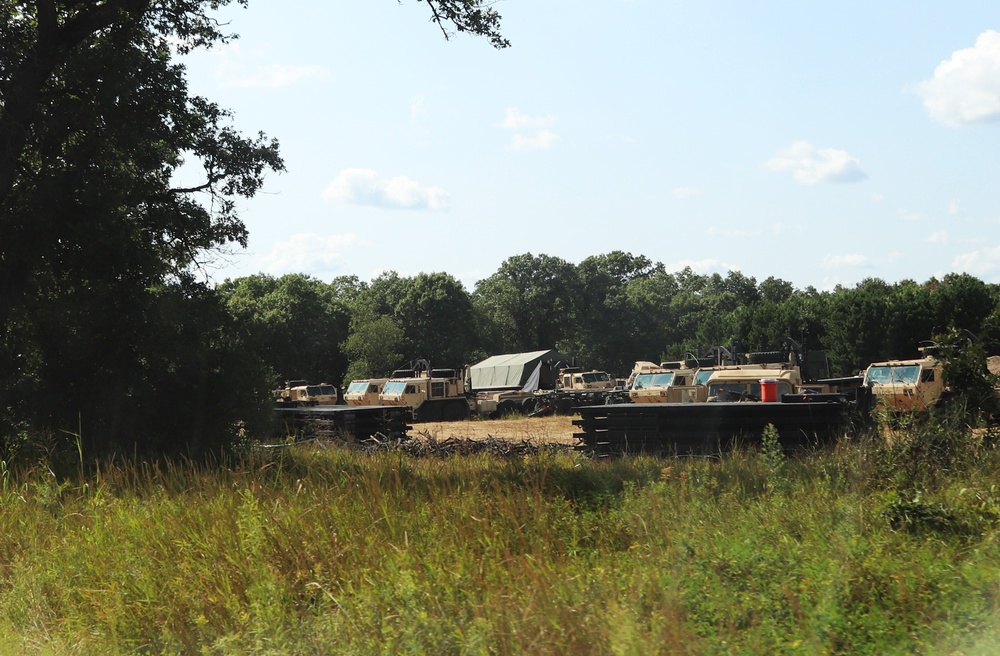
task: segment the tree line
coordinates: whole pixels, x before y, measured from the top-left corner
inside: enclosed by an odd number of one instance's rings
[[[226,281],[216,291],[277,381],[294,377],[343,385],[353,379],[384,376],[407,362],[423,357],[439,367],[462,367],[493,355],[555,348],[583,366],[625,376],[637,360],[665,361],[702,353],[714,346],[738,346],[745,351],[773,350],[786,336],[828,355],[833,375],[853,375],[873,361],[917,357],[920,343],[954,328],[973,331],[990,352],[999,352],[997,324],[1000,288],[967,274],[951,274],[919,283],[911,280],[889,283],[876,278],[822,292],[773,277],[759,282],[738,272],[699,274],[688,268],[674,272],[644,256],[617,251],[587,258],[577,264],[549,255],[522,254],[506,259],[495,273],[477,282],[471,291],[447,272],[423,273],[407,278],[390,271],[366,283],[350,275],[327,283],[299,273],[276,277],[263,274]]]

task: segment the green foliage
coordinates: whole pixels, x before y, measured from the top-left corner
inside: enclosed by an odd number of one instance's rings
[[[259,275],[228,281],[216,288],[225,300],[230,311],[247,331],[253,342],[252,350],[260,355],[273,370],[278,380],[304,379],[314,383],[327,382],[338,385],[343,378],[347,364],[345,355],[338,346],[347,338],[351,313],[349,304],[357,294],[360,286],[356,279],[348,278],[329,284],[301,274],[291,274],[276,278],[259,273]]]
[[[18,510],[0,514],[0,650],[13,653],[326,653],[334,644],[338,653],[741,653],[985,653],[999,635],[995,586],[1000,556],[996,546],[1000,501],[996,486],[1000,463],[993,451],[912,494],[887,492],[873,462],[877,445],[843,443],[833,450],[781,461],[782,486],[762,488],[760,459],[737,454],[717,461],[626,457],[598,462],[565,452],[509,459],[485,455],[416,459],[392,451],[372,455],[345,449],[313,450],[302,445],[212,467],[188,463],[106,465],[91,474],[56,480],[42,463],[2,462],[0,506]]]
[[[950,394],[946,399],[946,411],[959,412],[975,424],[986,418],[1000,416],[1000,405],[996,391],[1000,386],[1000,380],[987,369],[987,355],[983,349],[982,344],[971,335],[952,328],[947,334],[937,338],[943,365],[942,369],[944,382],[949,389]]]
[[[108,0],[101,2],[0,2],[0,440],[76,430],[86,449],[212,451],[252,424],[261,410],[260,391],[274,374],[337,379],[347,364],[337,345],[345,339],[349,319],[335,292],[301,276],[284,279],[258,297],[251,286],[224,290],[239,321],[227,316],[197,277],[221,250],[247,244],[247,231],[237,212],[237,199],[255,196],[268,173],[284,170],[277,142],[261,133],[247,138],[234,130],[230,113],[209,100],[189,94],[184,68],[172,56],[230,40],[213,14],[229,3],[247,6],[247,0]],[[488,3],[477,0],[425,0],[438,27],[486,36],[497,48],[508,44],[499,32],[499,15]],[[298,329],[301,342],[287,336]]]
[[[527,253],[506,259],[497,272],[476,284],[472,300],[486,333],[490,349],[495,353],[525,352],[556,347],[559,342],[573,334],[571,327],[580,326],[581,320],[576,311],[579,306],[580,284],[576,267],[567,261],[548,255],[535,256]]]

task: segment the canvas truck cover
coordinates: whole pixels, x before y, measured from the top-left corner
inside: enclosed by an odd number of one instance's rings
[[[472,391],[503,390],[524,389],[529,392],[541,388],[551,388],[553,381],[551,366],[557,363],[564,363],[568,360],[555,350],[543,350],[532,352],[498,355],[486,359],[470,367],[470,374]]]

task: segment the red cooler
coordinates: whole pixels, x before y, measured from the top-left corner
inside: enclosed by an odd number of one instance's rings
[[[760,379],[760,398],[761,402],[778,402],[778,379]]]

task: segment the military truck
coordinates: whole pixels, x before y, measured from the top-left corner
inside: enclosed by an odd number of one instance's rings
[[[943,377],[943,363],[938,357],[938,346],[931,342],[925,342],[919,348],[922,358],[906,360],[892,360],[869,364],[864,373],[863,385],[870,388],[876,403],[894,412],[924,411],[937,404],[946,393]]]
[[[437,421],[453,421],[468,418],[470,414],[470,403],[465,391],[464,377],[456,369],[432,369],[427,359],[413,362],[411,367],[394,371],[384,385],[378,396],[380,405],[399,406],[410,406],[414,422]]]
[[[379,405],[379,395],[388,379],[384,378],[372,378],[355,380],[350,383],[344,394],[344,399],[346,404],[356,406],[370,406]]]
[[[323,383],[316,385],[310,385],[304,380],[291,380],[285,382],[285,387],[274,391],[275,402],[278,407],[308,407],[320,405],[335,405],[339,403],[339,393],[336,387],[327,383]]]
[[[687,361],[662,362],[658,364],[646,361],[638,361],[634,366],[628,391],[628,399],[634,403],[677,403],[698,401],[698,389],[693,382],[698,369],[689,367]]]

